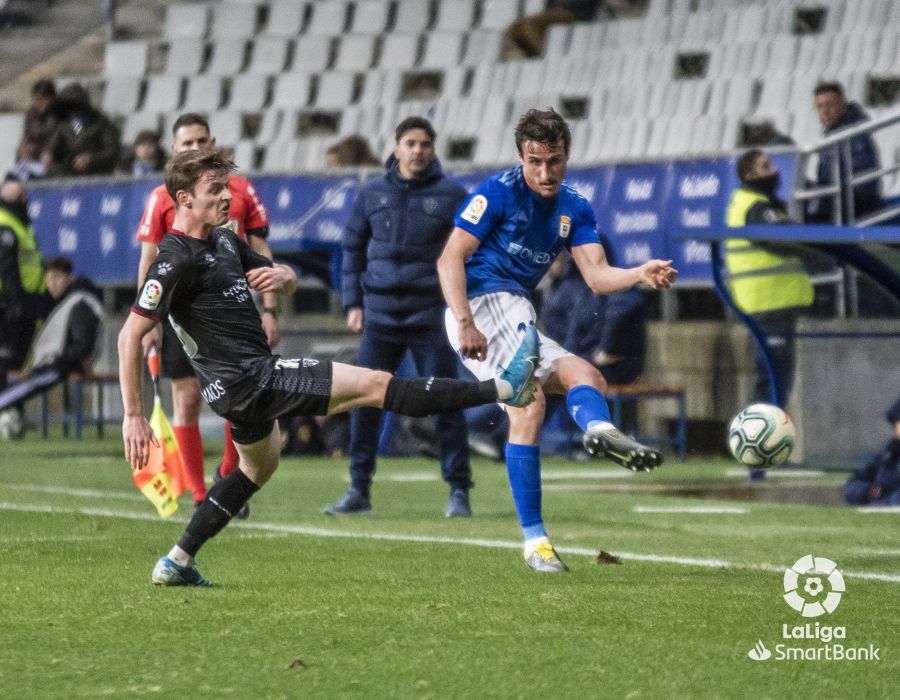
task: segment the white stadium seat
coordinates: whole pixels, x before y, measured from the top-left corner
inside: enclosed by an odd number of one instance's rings
[[[116,115],[128,115],[135,111],[139,105],[143,81],[137,77],[121,75],[109,77],[106,81],[101,105],[104,112]]]
[[[292,41],[286,37],[272,36],[259,36],[254,42],[252,48],[251,59],[247,68],[247,73],[262,74],[276,74],[286,69]]]
[[[178,38],[202,38],[206,36],[209,19],[209,6],[204,4],[188,4],[177,3],[168,6],[166,16],[164,36],[169,39]]]
[[[376,36],[368,34],[349,34],[341,37],[334,67],[336,70],[353,71],[364,71],[370,68],[374,59]]]
[[[406,32],[411,33],[424,31],[429,25],[431,20],[430,13],[431,4],[420,0],[397,0],[393,30],[399,32]]]
[[[381,34],[387,27],[391,6],[389,0],[360,0],[355,3],[350,31],[357,34]]]
[[[250,38],[256,34],[257,16],[257,6],[252,4],[238,3],[231,1],[214,4],[211,33],[211,37],[215,39]]]
[[[295,46],[293,62],[291,67],[293,71],[312,72],[324,70],[330,65],[333,41],[332,37],[321,35],[304,35],[295,40]]]
[[[165,72],[172,75],[193,75],[200,72],[204,63],[206,47],[204,43],[190,39],[175,39],[169,43],[167,55]]]
[[[147,80],[147,88],[142,108],[147,111],[162,112],[169,112],[177,110],[180,106],[183,80],[180,76],[167,75],[150,76]]]
[[[343,0],[330,0],[326,2],[319,1],[312,4],[312,14],[308,25],[305,30],[305,34],[312,35],[340,36],[346,28],[348,9],[348,3]]]
[[[222,78],[217,75],[204,74],[187,79],[187,87],[185,97],[181,107],[182,111],[205,112],[212,112],[218,109],[222,102]]]
[[[234,76],[231,81],[228,109],[246,111],[259,111],[264,108],[267,98],[269,79],[265,76],[248,73],[244,73]]]
[[[247,51],[246,42],[242,39],[229,39],[216,41],[212,46],[212,53],[210,61],[206,68],[206,72],[217,75],[224,76],[232,75],[240,72],[244,67]]]
[[[147,72],[148,62],[148,43],[140,39],[131,41],[116,41],[110,42],[106,45],[103,75],[108,76],[142,76]]]
[[[311,73],[290,72],[277,76],[275,80],[271,107],[281,109],[295,109],[308,106],[311,86]]]
[[[272,36],[293,37],[299,34],[303,27],[305,15],[309,3],[296,0],[271,0],[265,34]]]

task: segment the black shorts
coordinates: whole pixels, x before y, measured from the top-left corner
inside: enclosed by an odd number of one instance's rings
[[[169,322],[165,321],[163,325],[160,371],[162,377],[173,379],[178,379],[194,377],[195,373],[191,364],[177,335]]]
[[[331,392],[333,370],[331,361],[306,358],[284,358],[274,357],[270,370],[260,375],[258,384],[251,396],[241,402],[241,408],[230,410],[225,417],[230,421],[232,439],[238,444],[250,444],[266,437],[271,433],[276,419],[282,417],[327,415]]]

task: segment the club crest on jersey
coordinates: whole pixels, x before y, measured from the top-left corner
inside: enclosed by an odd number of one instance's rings
[[[483,195],[478,194],[471,200],[461,215],[462,219],[473,224],[478,224],[487,208],[487,200]]]
[[[559,237],[564,239],[568,237],[570,233],[571,218],[566,215],[560,215],[559,232]]]
[[[161,299],[163,291],[161,283],[156,280],[150,279],[145,284],[138,305],[142,308],[152,311],[157,309]]]
[[[168,262],[161,262],[157,267],[157,272],[160,276],[164,276],[168,274],[172,269],[172,264]]]

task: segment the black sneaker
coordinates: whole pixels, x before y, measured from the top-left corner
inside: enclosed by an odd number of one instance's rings
[[[243,520],[248,518],[250,513],[249,504],[248,500],[235,515],[236,518]],[[219,470],[220,467],[218,467],[214,470],[213,479],[216,484],[224,479]]]
[[[452,488],[450,495],[445,511],[445,517],[449,518],[454,517],[471,517],[471,510],[468,491],[461,488]]]
[[[337,503],[324,506],[322,512],[328,515],[357,515],[370,514],[372,510],[370,500],[368,496],[363,496],[361,492],[354,487],[350,487],[341,499]]]

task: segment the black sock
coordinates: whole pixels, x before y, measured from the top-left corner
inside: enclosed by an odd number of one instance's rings
[[[260,487],[255,484],[239,469],[235,469],[231,474],[213,485],[204,501],[197,507],[177,546],[193,557],[202,545],[221,531],[248,500]]]
[[[392,377],[388,385],[384,401],[384,409],[403,415],[414,417],[422,417],[447,411],[463,409],[496,401],[498,397],[495,380],[476,382],[436,377],[408,379]]]

